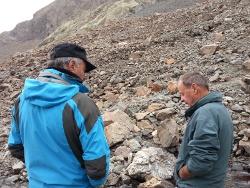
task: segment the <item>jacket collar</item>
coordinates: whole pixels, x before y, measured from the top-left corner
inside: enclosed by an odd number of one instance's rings
[[[57,68],[58,69],[52,68],[47,68],[49,69],[45,69],[42,73],[44,74],[40,74],[38,78],[41,77],[53,77],[53,78],[58,80],[58,81],[63,79],[65,82],[71,85],[77,85],[79,88],[79,92],[84,93],[88,93],[90,92],[88,88],[83,84],[81,79],[78,76],[71,72],[64,69],[62,71]],[[50,74],[45,74],[47,73],[51,73],[55,75],[56,76],[54,76]]]
[[[185,113],[185,117],[187,118],[192,116],[195,111],[202,106],[203,106],[208,103],[217,102],[222,102],[222,94],[218,91],[214,91],[216,92],[212,92],[208,94],[194,103]]]

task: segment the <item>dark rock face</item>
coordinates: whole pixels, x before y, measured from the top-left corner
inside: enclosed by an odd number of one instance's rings
[[[200,71],[209,79],[211,91],[218,90],[224,95],[223,102],[230,112],[233,119],[235,135],[235,144],[231,158],[229,171],[226,181],[226,187],[248,187],[250,144],[250,114],[249,77],[250,41],[249,0],[211,0],[172,12],[155,14],[145,17],[131,19],[108,24],[101,28],[82,33],[66,39],[60,42],[70,42],[79,44],[85,47],[90,61],[99,68],[89,74],[85,84],[91,89],[90,97],[94,99],[101,111],[105,121],[105,129],[112,153],[110,176],[104,187],[173,187],[172,171],[174,159],[178,152],[178,147],[185,129],[186,122],[183,116],[187,107],[179,102],[180,96],[176,90],[176,81],[180,75],[188,71]],[[0,185],[7,187],[27,187],[27,174],[24,166],[10,156],[7,150],[7,140],[11,118],[10,114],[13,103],[17,95],[21,92],[25,78],[30,77],[35,78],[42,69],[46,67],[47,55],[54,43],[22,53],[17,53],[3,62],[0,68],[0,156],[1,163],[0,172]],[[138,159],[148,153],[151,159],[158,162],[157,153],[164,162],[167,156],[172,159],[167,170],[159,163],[151,169],[141,166],[142,174],[137,174],[135,170],[138,164],[133,159]],[[161,179],[162,176],[155,172],[162,172],[166,176],[165,169],[170,175]],[[120,123],[117,113],[123,118]],[[240,175],[237,182],[235,175]],[[163,3],[162,0],[155,3]],[[171,135],[166,138],[164,135]],[[171,129],[167,127],[171,124]],[[116,131],[120,131],[117,136]],[[144,163],[148,162],[144,159]]]
[[[33,19],[19,23],[13,30],[8,32],[4,32],[0,34],[0,62],[4,61],[7,58],[12,55],[16,52],[24,52],[27,50],[34,48],[38,45],[47,37],[52,33],[62,24],[74,18],[76,15],[85,11],[93,10],[105,2],[104,0],[97,0],[93,1],[85,0],[56,0],[45,7],[41,9],[33,15]],[[112,0],[109,2],[114,2],[118,0]]]
[[[0,62],[5,60],[16,52],[24,52],[37,46],[47,37],[55,31],[62,25],[68,21],[76,19],[85,20],[88,14],[92,12],[94,17],[95,12],[105,11],[109,11],[108,7],[103,9],[99,7],[105,4],[109,7],[119,0],[111,0],[107,1],[103,0],[97,0],[93,1],[87,0],[56,0],[45,7],[41,9],[33,15],[33,19],[19,23],[13,30],[8,32],[4,32],[0,34]],[[192,2],[184,0],[186,1],[177,0],[174,4],[171,0],[166,6],[166,2],[159,0],[137,0],[138,5],[139,9],[134,11],[126,10],[128,16],[119,18],[117,19],[126,19],[132,17],[130,16],[136,17],[141,16],[141,13],[137,11],[143,11],[143,16],[154,14],[156,12],[165,12],[176,10],[176,9],[189,6],[197,2],[205,1],[203,0],[197,0]],[[97,17],[91,18],[97,20],[102,18],[101,17],[97,15]],[[73,33],[77,34],[77,29],[72,30]],[[65,33],[63,28],[61,34]],[[159,11],[155,8],[157,6]],[[61,35],[57,33],[56,36]],[[121,3],[125,3],[122,0]],[[90,23],[93,20],[89,20]]]
[[[22,22],[17,25],[13,30],[9,32],[5,32],[5,36],[4,39],[5,43],[18,42],[22,42],[30,40],[40,39],[44,39],[46,37],[54,31],[64,22],[70,19],[74,18],[74,16],[80,12],[89,10],[94,9],[106,1],[102,0],[91,1],[87,0],[56,0],[47,6],[43,8],[34,14],[32,20]],[[3,44],[3,39],[2,39],[0,45],[1,47]],[[112,0],[113,2],[116,0]],[[2,38],[2,34],[0,37]]]

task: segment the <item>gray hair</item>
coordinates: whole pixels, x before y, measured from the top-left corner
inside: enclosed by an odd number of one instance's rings
[[[74,60],[76,63],[78,67],[79,67],[83,60],[79,58],[71,57],[59,57],[61,58],[57,58],[53,60],[49,60],[47,63],[49,68],[50,67],[64,68],[65,65],[68,65],[71,60]]]
[[[181,80],[184,86],[189,87],[194,83],[199,86],[202,87],[207,88],[205,89],[209,90],[209,86],[207,80],[204,76],[197,72],[190,72],[188,73],[187,73],[181,76],[179,80]]]

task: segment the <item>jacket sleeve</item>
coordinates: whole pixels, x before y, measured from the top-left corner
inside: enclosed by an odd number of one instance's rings
[[[89,178],[90,184],[95,187],[99,186],[105,182],[109,171],[109,162],[110,152],[109,148],[104,132],[104,125],[101,116],[99,116],[99,117],[91,131],[90,131],[88,135],[86,135],[87,139],[83,140],[85,136],[81,137],[81,138],[83,145],[84,151],[83,158],[85,162],[85,169],[87,174]]]
[[[76,120],[78,125],[80,129],[80,134],[79,138],[81,142],[83,151],[83,158],[85,166],[85,170],[88,176],[90,184],[94,187],[97,187],[101,185],[106,181],[108,174],[109,170],[110,150],[105,136],[104,129],[104,123],[102,117],[98,108],[94,102],[86,95],[80,98],[77,102],[78,109],[81,113],[81,117],[76,114]]]
[[[202,120],[197,120],[196,123],[196,128],[194,133],[193,138],[188,144],[190,157],[187,162],[187,166],[190,173],[200,176],[205,174],[212,170],[213,165],[216,160],[218,159],[218,155],[217,154],[220,148],[220,143],[218,137],[218,128],[209,120],[204,120],[206,119]]]
[[[17,117],[19,116],[18,112],[19,104],[19,99],[15,104],[15,105],[12,109],[12,117],[11,128],[8,139],[8,148],[12,156],[19,159],[20,160],[24,162],[24,150],[22,142],[20,135],[19,127]]]

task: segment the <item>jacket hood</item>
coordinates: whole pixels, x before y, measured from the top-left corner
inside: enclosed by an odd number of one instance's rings
[[[70,99],[77,93],[78,93],[79,89],[77,86],[71,85],[65,85],[54,83],[41,82],[37,80],[33,79],[26,79],[23,91],[24,98],[34,105],[44,107],[50,107],[61,104],[62,103]]]
[[[222,102],[222,96],[221,92],[217,91],[213,92],[212,92],[208,94],[194,103],[194,105],[189,108],[185,113],[185,117],[188,118],[186,117],[191,117],[194,112],[199,108],[204,105],[208,103],[217,102]]]
[[[45,71],[41,72],[38,78],[36,79],[26,79],[24,84],[24,88],[22,93],[25,99],[26,100],[30,103],[37,106],[46,107],[52,107],[60,104],[65,102],[69,100],[75,95],[79,92],[86,93],[89,91],[84,85],[80,83],[76,80],[72,79],[65,74],[53,69],[46,69]]]

